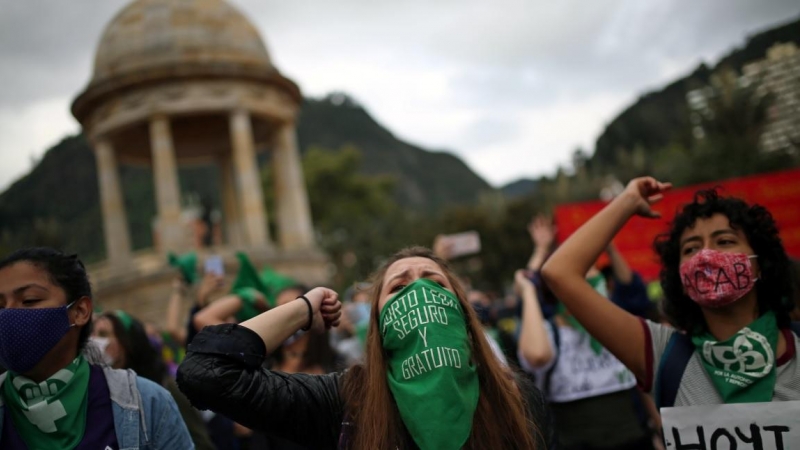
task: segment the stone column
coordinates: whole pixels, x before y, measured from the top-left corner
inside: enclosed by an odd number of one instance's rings
[[[181,222],[181,213],[180,194],[176,159],[172,139],[169,120],[166,116],[154,116],[150,122],[150,140],[153,164],[153,175],[156,193],[156,203],[159,220],[158,231],[159,235],[160,251],[182,251],[186,246],[186,234]]]
[[[230,155],[225,155],[219,159],[218,164],[221,177],[221,195],[226,244],[235,248],[241,247],[245,244],[241,228],[240,209],[237,204],[237,196],[234,173]]]
[[[242,110],[234,110],[230,116],[230,129],[232,144],[233,164],[236,176],[237,188],[239,199],[238,205],[240,228],[246,238],[246,242],[249,246],[260,247],[268,246],[270,242],[260,176],[257,162],[249,112]]]
[[[131,246],[126,214],[119,176],[115,153],[111,142],[105,139],[100,139],[94,143],[98,177],[103,224],[107,258],[110,264],[116,266],[124,266],[131,258]]]
[[[275,182],[277,224],[281,247],[287,250],[313,248],[315,244],[307,192],[296,139],[294,123],[288,122],[281,125],[277,132],[273,154],[273,171]]]

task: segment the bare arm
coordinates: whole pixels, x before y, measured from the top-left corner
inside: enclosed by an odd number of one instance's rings
[[[278,307],[274,308],[240,324],[243,327],[251,329],[261,337],[266,347],[268,354],[272,352],[290,336],[308,324],[309,315],[307,303],[301,299],[296,299]],[[338,299],[338,294],[330,289],[318,287],[305,294],[312,307],[313,326],[318,329],[338,326],[341,313],[341,304]]]
[[[515,275],[515,288],[521,296],[523,304],[522,325],[519,340],[519,350],[522,357],[534,368],[540,368],[548,365],[555,356],[544,326],[545,321],[540,308],[534,285],[528,280],[523,271],[518,270]]]
[[[640,379],[644,379],[646,375],[645,344],[644,332],[637,317],[623,310],[597,293],[585,280],[586,273],[614,236],[632,215],[638,214],[648,217],[658,217],[650,208],[650,204],[661,199],[660,194],[670,188],[669,183],[661,183],[650,177],[633,179],[624,192],[582,226],[562,244],[544,265],[542,275],[554,293],[585,328],[608,349]]]
[[[239,296],[231,294],[218,299],[201,310],[194,316],[193,323],[196,329],[199,330],[206,326],[222,324],[226,322],[228,318],[236,314],[242,308],[242,300]]]
[[[633,272],[622,255],[619,252],[616,248],[613,243],[610,243],[607,248],[607,253],[611,262],[611,266],[615,279],[622,284],[629,285],[633,280]]]
[[[169,300],[167,311],[166,325],[165,330],[175,342],[182,346],[186,344],[186,329],[181,323],[181,312],[183,308],[183,303],[187,289],[181,278],[176,278],[172,284],[172,293]]]

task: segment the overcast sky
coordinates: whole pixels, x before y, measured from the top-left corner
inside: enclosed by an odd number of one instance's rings
[[[533,0],[230,0],[259,27],[276,67],[299,84],[305,95],[318,97],[332,91],[344,91],[356,99],[380,122],[399,137],[428,149],[454,151],[489,182],[497,186],[515,179],[553,173],[578,146],[593,152],[593,143],[606,124],[639,96],[693,70],[701,61],[712,62],[744,42],[748,34],[800,16],[797,0],[565,0],[555,1]],[[128,2],[124,0],[0,0],[0,191],[27,172],[46,149],[80,128],[69,112],[70,102],[90,79],[94,52],[105,24]]]

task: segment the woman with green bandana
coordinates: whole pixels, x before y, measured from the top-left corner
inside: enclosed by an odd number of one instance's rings
[[[715,190],[698,191],[692,201],[676,214],[669,231],[656,239],[655,246],[662,262],[661,281],[665,296],[664,311],[675,328],[637,318],[602,298],[584,281],[583,274],[629,218],[637,214],[647,218],[660,216],[650,207],[672,186],[649,177],[633,179],[621,194],[567,239],[543,267],[542,273],[549,286],[587,330],[633,372],[645,391],[653,391],[656,401],[661,407],[800,400],[800,370],[796,350],[800,341],[791,330],[789,312],[793,307],[790,300],[789,262],[771,214],[761,206],[748,204],[737,198],[719,196]],[[685,359],[676,358],[685,351]]]
[[[365,362],[345,372],[326,375],[288,374],[262,369],[262,361],[298,330],[338,326],[342,307],[335,292],[325,288],[315,288],[297,299],[266,312],[242,324],[207,327],[196,338],[178,372],[178,385],[196,406],[220,412],[249,427],[315,449],[546,449],[552,446],[552,425],[540,391],[501,365],[494,356],[473,310],[467,305],[465,291],[447,265],[427,249],[411,248],[394,255],[374,276],[370,296],[371,309]]]
[[[521,298],[522,314],[518,348],[520,368],[535,375],[538,386],[550,403],[555,418],[556,432],[560,450],[582,450],[593,449],[616,450],[645,450],[653,448],[652,438],[636,405],[640,397],[633,374],[615,357],[587,332],[563,304],[552,298],[547,302],[548,316],[543,314],[539,298],[547,296],[538,279],[539,288],[530,280],[538,278],[538,272],[550,253],[555,242],[556,231],[552,219],[538,215],[528,227],[535,247],[526,271],[518,270],[515,274],[515,290]],[[592,264],[585,278],[589,285],[604,298],[609,298],[605,277]],[[620,307],[629,308],[629,304],[620,301]]]
[[[519,355],[520,367],[536,376],[537,385],[544,393],[553,411],[559,450],[645,450],[653,448],[652,438],[639,416],[635,402],[639,396],[634,376],[617,358],[590,336],[560,302],[554,316],[546,320],[542,314],[535,287],[522,270],[515,273],[515,287],[522,297],[523,307],[521,330],[519,340]],[[587,281],[603,296],[604,291],[602,274],[587,277]]]
[[[84,265],[76,258],[45,247],[17,251],[0,261],[0,364],[9,370],[0,377],[0,448],[12,450],[59,449],[194,449],[186,427],[170,394],[160,386],[129,371],[112,369],[103,363],[94,345],[85,346],[90,334],[93,305],[91,289]]]

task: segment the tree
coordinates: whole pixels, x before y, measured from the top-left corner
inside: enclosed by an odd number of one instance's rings
[[[687,182],[695,183],[751,174],[777,168],[771,162],[772,157],[762,152],[759,147],[759,140],[769,120],[769,107],[774,103],[774,97],[766,91],[759,88],[759,82],[742,83],[741,79],[734,71],[723,71],[711,77],[706,93],[707,107],[699,112],[700,119],[699,124],[703,131],[703,137],[697,140],[692,150],[692,165]]]

